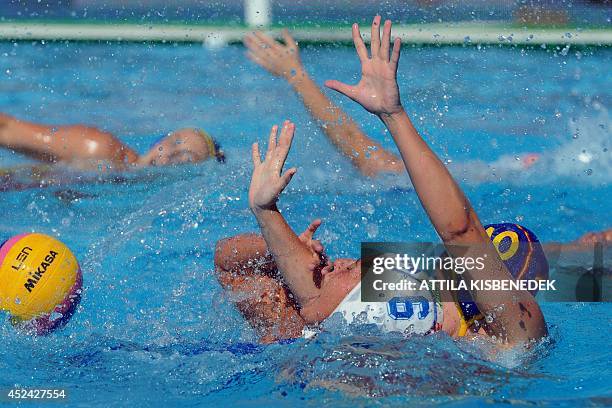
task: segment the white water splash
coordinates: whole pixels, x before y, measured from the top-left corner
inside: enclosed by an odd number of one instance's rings
[[[600,104],[594,103],[592,114],[585,114],[569,122],[569,132],[561,137],[559,146],[538,154],[528,153],[503,155],[493,162],[487,162],[479,160],[460,163],[450,163],[449,168],[455,177],[464,182],[471,184],[479,184],[489,182],[499,182],[512,185],[535,184],[539,185],[566,182],[596,184],[612,182],[612,157],[610,153],[610,117],[607,110]]]

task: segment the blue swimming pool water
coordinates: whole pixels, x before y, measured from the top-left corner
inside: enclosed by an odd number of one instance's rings
[[[48,123],[88,123],[110,131],[141,151],[159,135],[184,126],[201,126],[219,139],[227,152],[228,164],[209,163],[129,174],[120,183],[81,183],[78,179],[92,177],[63,172],[63,185],[1,192],[4,217],[0,222],[0,237],[30,230],[51,234],[65,241],[81,260],[86,288],[80,310],[64,330],[44,338],[23,337],[6,322],[0,325],[0,387],[24,386],[67,387],[74,405],[165,405],[212,405],[229,401],[241,405],[337,404],[343,406],[451,404],[456,407],[477,404],[610,405],[610,304],[543,304],[552,337],[526,358],[510,353],[488,361],[482,351],[439,335],[407,341],[335,326],[312,342],[301,340],[289,345],[258,346],[253,332],[224,295],[213,275],[212,255],[215,242],[222,237],[257,229],[246,203],[251,141],[263,141],[271,125],[291,117],[299,129],[289,161],[300,170],[279,203],[291,225],[299,231],[315,216],[325,220],[319,234],[331,257],[358,256],[360,241],[435,240],[435,235],[405,177],[364,180],[330,145],[286,85],[246,61],[241,46],[212,50],[196,45],[76,44],[0,43],[0,110],[21,118]],[[612,165],[610,155],[611,49],[407,48],[401,58],[400,81],[404,101],[418,126],[462,182],[484,222],[519,221],[536,232],[542,240],[571,241],[586,231],[610,228]],[[302,53],[306,65],[318,82],[331,78],[354,82],[359,66],[352,49],[341,47],[307,47]],[[391,139],[380,124],[354,104],[333,96],[370,134],[392,149]],[[538,152],[543,159],[529,171],[513,171],[516,154]],[[3,168],[29,163],[24,157],[1,151],[0,162]]]

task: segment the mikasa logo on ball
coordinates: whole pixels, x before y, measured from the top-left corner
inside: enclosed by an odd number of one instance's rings
[[[50,250],[49,254],[46,256],[41,264],[34,273],[30,273],[31,278],[30,278],[24,283],[24,287],[31,293],[35,287],[49,267],[54,261],[58,253],[52,250]]]

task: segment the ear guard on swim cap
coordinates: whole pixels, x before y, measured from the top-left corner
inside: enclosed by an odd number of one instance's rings
[[[483,226],[486,231],[504,264],[513,277],[518,280],[547,280],[549,276],[549,266],[541,244],[535,234],[530,230],[520,225],[511,223],[500,223]],[[461,290],[456,297],[464,319],[468,322],[479,316],[480,312],[467,291]],[[534,297],[537,293],[537,289],[530,292]]]
[[[0,308],[11,315],[11,322],[16,326],[27,331],[41,335],[49,332],[66,324],[76,309],[81,297],[82,275],[78,262],[70,250],[62,243],[54,238],[41,234],[26,234],[12,237],[0,247]]]

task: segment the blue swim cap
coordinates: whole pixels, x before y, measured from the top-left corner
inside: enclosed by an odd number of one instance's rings
[[[541,244],[535,234],[527,228],[518,224],[511,223],[488,224],[484,227],[505,265],[514,278],[518,280],[546,280],[549,276],[549,266]],[[461,309],[463,319],[468,323],[481,314],[467,291],[461,290],[457,295],[457,302]],[[538,289],[529,292],[535,296]]]

